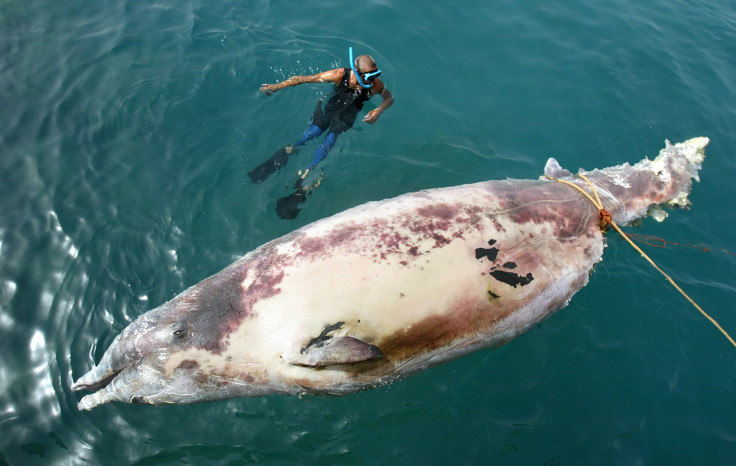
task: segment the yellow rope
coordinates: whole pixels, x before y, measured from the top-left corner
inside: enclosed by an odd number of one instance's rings
[[[723,334],[734,347],[736,347],[736,341],[723,329],[719,323],[708,314],[690,297],[681,289],[669,275],[665,272],[640,248],[621,229],[611,218],[607,222],[644,258],[669,281],[672,286],[677,290],[704,316]],[[569,181],[547,176],[548,179],[560,182],[570,186],[582,193],[597,208],[601,214],[605,212],[595,187],[591,181],[584,174],[579,174],[580,177],[587,182],[596,199],[594,199],[579,186]],[[601,229],[605,231],[605,226],[602,222]]]

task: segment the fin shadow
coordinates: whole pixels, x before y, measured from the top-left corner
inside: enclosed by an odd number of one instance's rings
[[[276,205],[276,212],[278,217],[282,219],[289,220],[295,219],[298,215],[301,209],[298,206],[306,201],[306,198],[308,194],[307,190],[302,185],[302,180],[298,179],[295,185],[295,191],[290,195],[278,199]]]
[[[324,178],[324,174],[322,172],[315,183],[304,185],[303,178],[299,177],[292,188],[296,190],[292,194],[278,199],[276,205],[276,212],[278,217],[285,220],[291,220],[296,218],[300,211],[299,205],[305,202],[308,195],[310,195],[313,190],[319,187]]]

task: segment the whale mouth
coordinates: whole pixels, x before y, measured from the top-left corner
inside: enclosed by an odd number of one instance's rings
[[[103,355],[99,363],[73,383],[71,387],[72,391],[93,391],[94,393],[84,396],[78,404],[79,409],[87,410],[112,401],[128,401],[128,397],[134,390],[135,383],[140,377],[140,368],[144,363],[139,351],[135,351],[135,339],[124,338],[120,334]]]
[[[139,387],[147,385],[141,378],[141,374],[146,372],[143,368],[151,363],[150,352],[146,346],[149,336],[148,327],[133,323],[124,329],[112,342],[102,356],[99,362],[86,373],[77,379],[71,386],[72,391],[93,391],[94,393],[84,396],[78,405],[80,409],[90,409],[96,406],[112,401],[128,401],[127,397]]]
[[[106,403],[117,400],[126,401],[126,396],[130,390],[128,386],[122,379],[128,379],[120,374],[131,372],[131,365],[127,365],[123,367],[112,370],[104,370],[101,364],[95,367],[76,381],[71,387],[73,391],[93,391],[94,393],[84,396],[79,402],[77,407],[81,410],[88,410]]]
[[[125,368],[126,367],[113,371],[109,375],[105,375],[102,379],[94,381],[85,381],[86,377],[95,371],[91,371],[87,374],[76,381],[71,387],[73,391],[96,391],[104,388],[112,382],[114,378],[122,372]]]
[[[86,390],[97,390],[92,393],[83,397],[78,404],[79,410],[88,410],[113,401],[119,401],[138,404],[155,404],[151,401],[164,391],[169,381],[162,377],[158,370],[146,364],[131,364],[119,370],[107,373],[101,378],[97,380],[87,380],[87,375],[94,375],[94,370],[82,377],[72,387],[73,391]]]

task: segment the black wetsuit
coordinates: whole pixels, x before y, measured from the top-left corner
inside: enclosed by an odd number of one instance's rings
[[[339,84],[335,86],[332,94],[323,109],[323,101],[319,101],[312,117],[312,122],[300,139],[293,144],[294,148],[304,145],[308,141],[320,135],[330,128],[322,144],[316,149],[313,160],[306,168],[311,170],[325,158],[336,142],[338,135],[352,127],[358,114],[367,100],[371,97],[370,90],[362,87],[355,89],[350,88],[351,68],[343,68],[343,76]],[[260,183],[287,163],[289,156],[296,152],[285,147],[278,150],[271,158],[247,174],[256,183]],[[286,209],[289,213],[283,215],[296,215],[294,209]],[[302,196],[299,201],[303,202]]]
[[[330,131],[338,135],[352,127],[356,118],[364,103],[371,98],[370,89],[359,87],[355,89],[350,88],[349,83],[351,72],[351,68],[344,68],[343,77],[339,85],[335,86],[333,94],[327,102],[323,111],[320,104],[316,109],[312,118],[312,123],[324,131],[329,127]]]
[[[325,158],[334,145],[338,135],[352,127],[358,114],[367,100],[371,97],[370,90],[362,87],[355,89],[350,88],[351,68],[343,68],[343,76],[339,84],[335,86],[332,95],[322,109],[323,101],[319,101],[312,117],[312,122],[302,136],[293,146],[298,147],[327,131],[324,141],[315,151],[314,159],[307,167],[307,171],[312,169]],[[276,212],[281,219],[292,219],[296,217],[300,210],[298,206],[305,201],[310,190],[303,185],[303,177],[299,177],[295,185],[296,191],[290,195],[277,200]],[[271,173],[286,163],[291,152],[287,153],[284,148],[277,152],[272,159],[248,174],[254,181],[259,182]]]

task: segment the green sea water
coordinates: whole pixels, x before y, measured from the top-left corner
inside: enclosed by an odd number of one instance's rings
[[[736,215],[731,207],[736,171],[736,3],[721,0],[436,2],[432,1],[161,1],[0,0],[0,464],[446,464],[731,464],[736,456],[736,350],[623,241],[610,234],[603,260],[570,305],[506,346],[476,353],[383,388],[335,398],[273,396],[186,406],[145,407],[116,403],[87,412],[78,412],[71,382],[86,372],[127,324],[261,244],[311,222],[365,202],[419,190],[494,179],[539,177],[550,155],[570,170],[600,168],[655,156],[667,139],[675,142],[702,135],[711,138],[700,181],[693,186],[691,209],[673,211],[663,224],[649,219],[630,231],[667,239],[667,247],[644,249],[727,330],[736,335]],[[317,142],[303,147],[286,168],[262,184],[251,184],[245,173],[302,134],[317,100],[329,94],[330,85],[309,84],[264,96],[259,84],[348,65],[348,47],[375,57],[396,103],[373,126],[361,122],[341,136],[323,164],[325,179],[293,221],[278,219],[275,200],[289,193],[298,170],[310,163]]]

